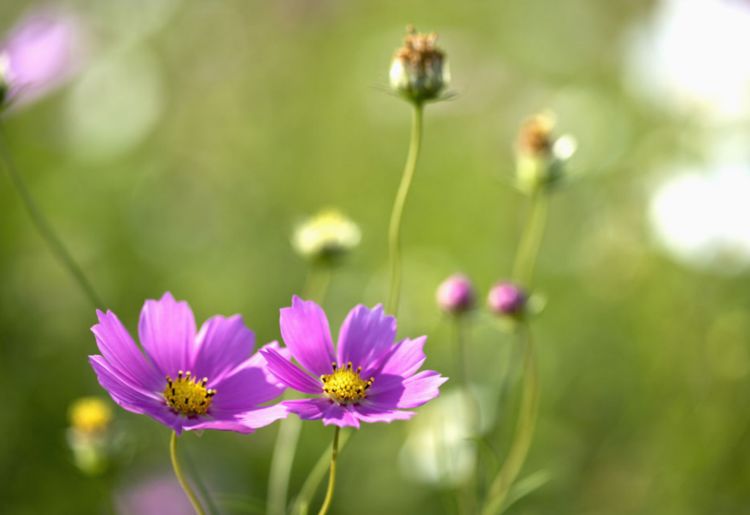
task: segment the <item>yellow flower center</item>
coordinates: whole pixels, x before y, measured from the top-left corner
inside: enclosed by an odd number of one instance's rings
[[[362,366],[354,370],[351,361],[346,366],[340,369],[336,363],[332,363],[334,373],[320,376],[323,383],[323,391],[326,397],[340,404],[355,403],[365,398],[367,389],[373,384],[375,378],[371,377],[365,381],[360,376]]]
[[[206,414],[212,402],[213,397],[216,393],[216,389],[207,389],[206,386],[208,379],[204,377],[201,381],[196,377],[192,377],[190,371],[187,372],[179,371],[177,379],[173,381],[170,376],[167,376],[167,385],[163,393],[165,399],[170,408],[179,413],[189,417]]]

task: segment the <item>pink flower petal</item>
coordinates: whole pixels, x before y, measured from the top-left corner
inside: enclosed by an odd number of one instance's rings
[[[296,360],[304,367],[315,375],[328,374],[332,372],[332,363],[334,359],[333,348],[328,321],[323,311],[315,302],[303,300],[294,295],[291,307],[281,309],[280,320],[280,327],[283,340]]]
[[[115,314],[108,310],[106,314],[97,309],[98,324],[94,325],[91,329],[95,336],[99,350],[110,366],[121,377],[134,385],[149,391],[157,390],[164,387],[165,379],[149,360],[145,357]]]
[[[145,350],[157,365],[164,376],[170,375],[174,378],[180,370],[189,370],[196,334],[196,326],[192,311],[186,301],[177,302],[168,291],[159,301],[147,300],[141,312],[139,324],[139,338]]]
[[[224,375],[229,373],[252,355],[255,344],[255,337],[253,332],[246,327],[240,314],[231,317],[215,316],[208,319],[202,326],[196,338],[196,345],[193,349],[194,353],[193,364],[190,368],[196,377],[207,377],[212,381],[220,381]]]
[[[371,310],[363,305],[358,305],[350,311],[341,328],[338,341],[338,363],[343,365],[351,361],[355,369],[361,365],[364,369],[368,369],[369,365],[386,354],[393,344],[396,333],[396,321],[394,317],[385,315],[381,304]]]
[[[322,394],[322,384],[317,381],[301,370],[274,350],[269,348],[261,351],[261,353],[267,360],[269,370],[282,382],[288,386],[303,393],[314,394]]]

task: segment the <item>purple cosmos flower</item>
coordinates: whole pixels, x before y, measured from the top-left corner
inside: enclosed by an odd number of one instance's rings
[[[527,297],[523,289],[516,285],[509,282],[498,282],[490,291],[488,295],[488,305],[493,312],[500,315],[518,315],[522,313],[526,305]]]
[[[259,352],[252,355],[255,337],[252,331],[245,327],[241,315],[231,317],[215,316],[207,320],[198,332],[190,306],[184,301],[177,302],[169,292],[159,300],[147,300],[141,312],[138,331],[144,355],[114,313],[97,311],[99,323],[92,327],[101,355],[90,356],[89,360],[102,386],[118,405],[131,412],[148,415],[179,433],[183,430],[214,429],[249,433],[288,415],[287,411],[281,404],[265,407],[258,406],[277,397],[285,389],[267,370],[265,359]],[[280,349],[276,342],[266,345],[263,349]]]
[[[396,319],[385,315],[380,304],[371,310],[360,304],[350,311],[340,331],[337,349],[335,353],[326,316],[322,309],[313,301],[305,301],[295,296],[290,307],[281,310],[280,323],[282,337],[292,356],[305,370],[301,369],[273,348],[260,350],[267,360],[270,371],[289,387],[317,397],[307,399],[287,401],[283,403],[290,411],[307,420],[322,419],[325,425],[359,427],[361,422],[386,422],[409,419],[415,413],[403,410],[420,406],[439,395],[439,386],[447,380],[435,371],[417,372],[426,359],[423,349],[426,338],[406,339],[394,344],[396,333]]]
[[[441,283],[436,293],[436,299],[439,306],[443,311],[453,314],[459,314],[469,310],[474,306],[475,298],[474,288],[469,278],[462,274],[454,274]]]
[[[38,98],[66,81],[80,66],[83,36],[80,21],[70,13],[52,9],[34,11],[16,25],[0,46],[0,81],[7,84],[6,100],[16,103],[26,103]]]

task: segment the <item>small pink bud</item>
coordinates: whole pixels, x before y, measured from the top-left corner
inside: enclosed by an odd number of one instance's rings
[[[436,299],[439,306],[443,311],[453,314],[457,314],[465,312],[473,308],[475,303],[475,292],[472,284],[467,276],[460,274],[454,274],[442,282],[438,288],[436,294]]]
[[[490,291],[488,297],[488,307],[495,313],[499,315],[504,315],[517,316],[523,313],[527,300],[527,295],[521,288],[509,282],[498,282]]]

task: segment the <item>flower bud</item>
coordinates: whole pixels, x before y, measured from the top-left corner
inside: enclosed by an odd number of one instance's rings
[[[414,103],[419,104],[438,98],[448,84],[450,79],[447,61],[443,52],[436,46],[437,34],[433,33],[427,34],[417,33],[413,26],[409,26],[404,41],[404,45],[396,51],[392,60],[389,76],[391,88],[397,93]]]
[[[361,239],[361,233],[358,225],[337,210],[331,209],[326,209],[304,221],[295,230],[292,239],[292,245],[297,252],[304,257],[316,261],[333,262],[345,255],[356,247]]]
[[[461,314],[473,308],[475,303],[475,292],[472,284],[467,276],[460,274],[454,274],[442,282],[438,288],[436,294],[436,299],[439,307],[448,314]]]
[[[70,427],[67,434],[68,443],[71,449],[76,466],[83,472],[90,475],[97,475],[106,469],[109,458],[111,443],[110,425],[112,420],[112,411],[110,405],[97,397],[85,397],[77,400],[71,405],[69,412]]]
[[[517,185],[523,191],[530,194],[553,185],[561,178],[565,162],[575,153],[575,140],[569,136],[555,137],[553,131],[555,124],[555,117],[549,113],[535,115],[525,121],[521,128],[516,146],[517,162]]]
[[[526,293],[518,286],[509,282],[500,282],[493,286],[488,295],[488,305],[491,311],[499,315],[512,316],[516,317],[522,315],[526,307],[527,297]]]

